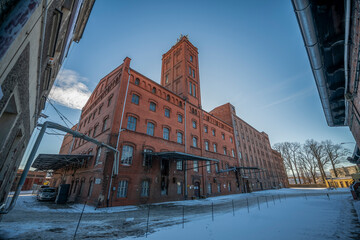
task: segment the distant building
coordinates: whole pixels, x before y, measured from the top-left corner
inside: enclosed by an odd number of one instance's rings
[[[4,203],[10,190],[31,135],[36,125],[58,72],[66,57],[70,46],[73,41],[78,42],[81,38],[95,0],[56,0],[52,1],[42,0],[2,0],[0,6],[0,207]]]
[[[359,172],[359,168],[356,166],[349,166],[347,167],[342,167],[336,168],[336,171],[339,178],[346,177],[351,177],[351,175]],[[332,178],[336,178],[333,168],[332,170],[331,168],[330,173]]]
[[[130,68],[130,58],[125,58],[123,64],[101,79],[82,111],[78,131],[119,149],[121,153],[119,164],[114,161],[114,154],[91,143],[78,139],[73,140],[70,135],[65,135],[59,158],[70,153],[79,160],[69,164],[65,162],[62,168],[56,166],[51,185],[70,184],[69,201],[84,202],[101,207],[109,206],[141,204],[229,194],[269,189],[288,186],[281,155],[272,150],[266,133],[258,131],[236,115],[234,106],[226,104],[207,112],[201,108],[198,50],[191,43],[185,35],[162,57],[161,85]],[[37,158],[34,163],[40,166],[42,161],[50,160]],[[118,170],[118,174],[112,174],[113,169]],[[88,155],[94,156],[89,160]]]
[[[360,36],[359,32],[360,22],[360,7],[358,1],[344,0],[345,1],[333,0],[326,1],[308,0],[292,0],[295,12],[303,38],[323,108],[327,124],[332,127],[348,126],[353,135],[357,145],[355,149],[352,157],[348,159],[351,162],[359,165],[360,153],[359,149],[360,143],[360,90],[358,86],[359,81],[360,53]]]
[[[31,190],[35,190],[40,186],[44,185],[45,181],[46,183],[47,172],[41,172],[33,171],[29,171],[26,178],[24,185],[23,185],[21,190],[24,191]],[[11,189],[11,191],[15,191],[16,187],[20,180],[23,170],[19,169],[14,180],[13,185]]]

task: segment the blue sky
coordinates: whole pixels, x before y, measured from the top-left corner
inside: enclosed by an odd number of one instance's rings
[[[202,103],[205,110],[209,111],[217,106],[230,102],[236,107],[237,115],[259,130],[268,133],[272,145],[278,142],[289,141],[303,142],[311,138],[320,141],[329,139],[335,142],[354,142],[352,135],[347,127],[331,128],[327,126],[317,90],[296,18],[290,1],[137,1],[96,1],[82,39],[78,45],[74,43],[60,73],[63,79],[72,79],[72,81],[63,83],[59,80],[54,83],[61,91],[54,94],[53,99],[61,103],[55,105],[75,124],[78,120],[80,111],[65,106],[70,104],[72,108],[78,108],[83,102],[84,96],[90,94],[100,79],[120,64],[126,56],[132,58],[131,67],[156,82],[160,82],[162,54],[173,46],[180,34],[188,35],[190,41],[199,49],[199,59]],[[58,153],[61,143],[62,136],[47,136],[40,148],[40,153]],[[62,122],[50,105],[44,111],[50,121]],[[76,95],[65,99],[65,94]],[[352,149],[354,145],[346,145]]]

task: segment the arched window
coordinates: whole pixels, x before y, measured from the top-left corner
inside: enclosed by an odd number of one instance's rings
[[[128,117],[127,129],[133,131],[135,131],[136,130],[136,126],[137,120],[135,117],[131,116]]]
[[[156,88],[154,86],[152,89],[152,93],[156,94]]]
[[[169,128],[165,127],[163,129],[163,137],[165,140],[169,140],[169,135],[170,131]]]
[[[217,147],[216,143],[213,144],[214,152],[217,152]]]
[[[139,78],[136,78],[135,81],[135,85],[139,85],[140,81]]]
[[[150,102],[150,109],[149,107],[150,111],[151,111],[155,112],[156,110],[156,104],[154,102]]]
[[[197,147],[197,139],[198,138],[194,137],[192,138],[193,146],[193,147]]]
[[[183,142],[183,134],[181,132],[177,132],[177,142],[182,144]]]
[[[133,147],[128,145],[124,145],[122,149],[121,160],[121,164],[128,165],[132,164],[133,152]]]
[[[205,141],[205,150],[209,151],[209,142],[207,141]]]
[[[147,124],[147,134],[151,136],[154,136],[154,131],[155,125],[153,123],[149,122]]]

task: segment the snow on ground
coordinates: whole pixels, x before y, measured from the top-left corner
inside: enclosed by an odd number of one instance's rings
[[[304,239],[308,240],[335,239],[360,239],[360,226],[358,221],[354,221],[351,200],[351,196],[347,195],[338,195],[329,199],[322,196],[312,196],[305,200],[302,198],[288,198],[280,204],[273,205],[271,202],[267,208],[266,204],[260,206],[260,211],[256,206],[251,208],[249,214],[246,209],[236,210],[234,215],[230,213],[215,215],[213,221],[211,216],[185,224],[184,229],[181,224],[162,229],[158,229],[153,233],[148,234],[147,239],[151,240],[168,239],[174,240],[193,239],[203,240],[212,239],[224,239],[228,240],[249,239],[254,240],[259,239],[288,239],[297,240]],[[131,237],[127,239],[135,239]]]
[[[257,192],[246,194],[237,194],[204,199],[152,204],[150,209],[149,227],[147,232],[147,222],[148,210],[147,206],[130,206],[96,209],[90,206],[86,207],[75,239],[124,239],[145,238],[148,231],[147,239],[168,239],[175,240],[184,238],[201,240],[206,239],[247,239],[308,240],[335,239],[360,239],[360,226],[354,206],[359,206],[354,202],[348,189],[329,190],[325,189],[282,189]],[[21,195],[13,211],[3,217],[0,227],[0,239],[72,239],[84,204],[76,204],[57,205],[50,202],[38,202],[35,196],[27,193]],[[182,227],[182,212],[185,208],[184,229]],[[214,211],[214,221],[212,221],[212,203]],[[233,216],[232,202],[234,204],[235,216]],[[249,202],[249,214],[247,208],[247,202]]]

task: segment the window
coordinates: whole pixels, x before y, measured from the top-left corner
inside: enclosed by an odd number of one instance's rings
[[[107,118],[103,120],[103,127],[102,131],[104,131],[108,128],[107,127],[108,118]]]
[[[215,136],[215,129],[212,129],[212,135]]]
[[[192,70],[190,66],[189,68],[189,75],[193,74],[192,73]]]
[[[123,180],[121,181],[120,181],[118,185],[117,198],[125,198],[127,195],[128,185],[128,181],[124,180]]]
[[[129,116],[128,119],[127,129],[133,131],[137,130],[136,129],[136,125],[137,119],[135,117],[131,116]]]
[[[225,136],[222,132],[221,136],[222,134],[222,138],[224,141],[225,137]]]
[[[152,89],[152,93],[156,94],[156,88],[154,86]]]
[[[91,197],[93,188],[93,181],[91,180],[89,185],[88,196],[89,197]]]
[[[217,152],[217,145],[215,143],[213,144],[214,152]]]
[[[154,136],[154,129],[155,127],[153,123],[149,122],[147,124],[147,134],[151,136]]]
[[[193,86],[193,96],[196,97],[196,88],[194,83]]]
[[[235,153],[233,148],[231,151],[232,153],[232,157],[235,157]]]
[[[189,82],[189,94],[192,95],[192,84],[193,83]]]
[[[204,126],[204,132],[207,133],[208,133],[208,127],[206,126]]]
[[[139,85],[140,81],[139,78],[136,78],[135,81],[135,85]]]
[[[193,161],[193,164],[194,172],[198,172],[199,168],[198,170],[198,161]]]
[[[182,182],[177,182],[177,194],[182,194],[183,185]]]
[[[183,164],[181,160],[178,160],[176,163],[176,170],[183,170]]]
[[[231,136],[230,138],[230,142],[233,143],[233,140]]]
[[[165,140],[169,140],[169,132],[170,132],[169,128],[164,127],[163,130],[163,137]]]
[[[124,145],[122,149],[121,160],[121,164],[128,165],[132,164],[133,152],[133,147],[131,146],[125,145],[125,147]]]
[[[167,94],[166,99],[168,101],[170,101],[170,98],[169,94]]]
[[[182,123],[183,122],[183,118],[182,115],[178,114],[178,122]]]
[[[95,161],[95,165],[99,164],[99,162],[101,154],[101,148],[100,146],[97,150],[96,158]]]
[[[240,150],[239,152],[239,156],[241,160],[242,159],[242,155]]]
[[[154,102],[150,102],[150,111],[156,112],[154,111],[156,111],[156,104]]]
[[[183,134],[179,132],[177,134],[177,142],[182,144],[183,142]]]
[[[193,57],[194,56],[190,55],[190,62],[193,62]]]
[[[215,166],[215,171],[218,172],[218,163],[216,163]]]
[[[206,168],[208,173],[212,172],[211,171],[211,168],[210,161],[206,161]]]
[[[112,98],[114,96],[110,96],[108,99],[108,106],[112,105],[111,104]]]
[[[94,128],[93,133],[93,137],[95,137],[97,132],[98,125],[95,125]]]
[[[231,183],[228,183],[228,190],[230,193],[231,189]]]
[[[210,183],[208,183],[208,194],[212,194],[212,184]]]
[[[192,138],[193,146],[193,147],[197,147],[197,139],[198,138],[194,137]]]
[[[195,71],[196,70],[192,69],[192,75],[195,79]]]
[[[169,118],[170,116],[170,110],[166,108],[165,111],[165,117]]]
[[[209,142],[207,141],[205,141],[205,150],[209,151]]]
[[[165,78],[165,83],[167,84],[169,81],[168,75],[166,75]]]
[[[217,185],[217,189],[218,193],[221,193],[221,183],[218,183]]]
[[[148,197],[149,195],[149,181],[147,180],[143,181],[142,180],[141,191],[141,196],[144,197]]]
[[[223,148],[224,154],[225,155],[227,155],[227,151],[226,147]]]
[[[132,101],[131,102],[137,105],[139,104],[139,96],[135,94],[133,94],[132,97]]]
[[[144,149],[144,155],[143,162],[143,166],[147,167],[151,167],[152,165],[152,157],[151,155],[147,155],[146,152],[154,152],[150,149]]]
[[[192,124],[193,128],[196,129],[197,125],[196,121],[194,120],[193,119]]]

